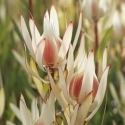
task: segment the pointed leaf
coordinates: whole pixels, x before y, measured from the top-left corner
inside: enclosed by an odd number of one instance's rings
[[[57,35],[59,36],[60,35],[59,30],[59,24],[56,10],[55,9],[54,5],[52,5],[51,7],[50,14],[51,19],[52,17],[54,27]]]
[[[79,108],[78,111],[75,123],[75,125],[83,125],[85,121],[85,117],[86,118],[89,111],[90,107],[92,103],[92,99],[93,95],[92,94],[94,93],[91,92],[86,98]]]
[[[78,103],[75,107],[71,120],[70,124],[68,125],[74,125],[75,123],[76,118],[77,116],[79,105]]]
[[[26,46],[24,44],[25,50],[25,61],[26,67],[30,74],[31,74],[39,80],[43,82],[44,83],[49,83],[47,82],[34,72],[30,67],[27,61],[26,50]]]
[[[65,80],[63,73],[63,72],[60,66],[59,66],[58,70],[59,68],[59,79],[62,92],[65,98],[68,103],[70,102],[69,95],[67,90],[67,86]]]
[[[35,59],[34,51],[33,51],[31,39],[26,25],[24,19],[22,15],[21,14],[21,18],[20,21],[21,19],[21,24],[22,34],[28,49],[29,49],[30,53],[33,57]]]
[[[111,94],[117,105],[120,105],[120,101],[118,95],[118,94],[113,84],[114,83],[110,83],[110,86],[109,84]]]
[[[20,111],[14,104],[10,103],[10,106],[12,110],[18,119],[21,121],[21,118]]]
[[[105,67],[106,69],[107,63],[107,47],[106,47],[103,54],[102,67],[102,71],[104,71]]]
[[[33,38],[34,36],[34,40],[36,40],[34,42],[36,43],[36,47],[39,43],[40,41],[40,34],[33,20],[31,18],[29,21],[30,30],[32,35]],[[32,42],[33,42],[33,41],[32,40]]]
[[[30,118],[29,117],[28,111],[26,105],[24,101],[25,101],[23,95],[21,93],[20,102],[20,109],[21,117],[23,125],[32,125],[31,122]]]
[[[63,109],[64,108],[67,106],[67,103],[64,101],[59,92],[58,89],[57,89],[52,77],[49,71],[48,70],[48,75],[50,82],[50,84],[52,88],[52,90],[55,96],[59,102]]]
[[[63,61],[67,53],[72,37],[73,25],[73,24],[71,21],[70,24],[68,26],[64,35],[62,43],[59,51],[58,56],[57,62],[60,63]]]
[[[7,120],[6,125],[17,125],[13,123],[9,121],[8,122]]]
[[[1,119],[4,112],[5,104],[5,97],[4,88],[2,87],[0,87],[0,101],[1,99],[0,104],[0,117]]]
[[[97,51],[97,55],[96,60],[101,56],[105,47],[108,43],[111,37],[112,33],[112,27],[108,29],[105,34],[102,41],[101,42]]]
[[[93,86],[93,78],[95,70],[94,67],[94,55],[93,50],[92,50],[89,55],[85,70],[83,79],[82,84],[81,90],[79,96],[78,102],[82,103],[82,102],[86,97],[92,90]]]
[[[43,83],[35,77],[32,75],[32,77],[37,89],[42,98],[44,98],[45,94],[43,87]],[[30,59],[30,66],[33,71],[38,75],[39,75],[38,72],[36,65],[32,57]]]
[[[78,26],[76,34],[74,39],[73,46],[73,51],[74,51],[79,37],[82,26],[82,11],[80,14]]]
[[[49,99],[44,103],[43,102],[41,114],[39,118],[36,122],[35,125],[41,125],[39,124],[47,125],[51,125],[52,123],[55,119],[55,112],[54,105],[55,107],[54,102],[55,102],[53,93],[51,92]]]
[[[37,102],[38,102],[38,98],[33,98],[31,106],[32,112],[32,117],[34,123],[39,117],[39,112]]]
[[[12,19],[12,22],[14,26],[14,28],[21,41],[25,41],[24,40],[18,26],[16,23],[17,22]]]
[[[87,121],[89,121],[95,114],[99,108],[102,103],[102,101],[103,101],[106,90],[107,82],[107,77],[109,69],[109,65],[108,68],[107,66],[103,73],[101,78],[97,93],[95,97],[94,101],[92,105],[93,111],[88,117],[86,120]]]
[[[13,50],[12,51],[12,52],[16,59],[24,69],[26,71],[27,73],[27,71],[24,60],[23,61],[23,57],[21,57],[21,56],[17,51]]]
[[[36,60],[38,65],[41,69],[41,70],[45,71],[43,67],[43,57],[45,46],[45,39],[41,41],[40,41],[37,47],[36,54]]]
[[[84,37],[84,33],[83,31],[82,35],[79,47],[78,51],[77,56],[74,63],[74,67],[76,67],[77,64],[81,58],[85,56],[85,51],[84,46],[85,42]]]
[[[0,70],[0,117],[1,119],[4,112],[5,106],[5,92],[4,91],[2,79],[1,72]]]
[[[118,72],[119,79],[120,83],[120,95],[122,103],[125,104],[125,82],[124,75],[120,72]]]

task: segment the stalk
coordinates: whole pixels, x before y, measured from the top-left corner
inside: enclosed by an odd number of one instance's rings
[[[95,40],[95,54],[97,54],[98,46],[99,46],[98,37],[98,23],[97,19],[94,23],[94,28]],[[96,67],[95,71],[98,77],[98,62],[96,60]]]
[[[123,69],[123,60],[122,56],[123,50],[122,40],[121,39],[119,45],[120,43],[120,52],[121,50],[120,59],[120,70],[122,73]]]
[[[29,11],[33,16],[33,9],[32,4],[32,0],[29,0]],[[29,13],[29,17],[32,18],[30,14]]]

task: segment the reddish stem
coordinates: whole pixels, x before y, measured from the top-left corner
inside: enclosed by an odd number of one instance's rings
[[[97,54],[98,46],[99,45],[98,40],[98,27],[97,22],[99,21],[95,21],[94,25],[94,29],[95,39],[95,54]],[[98,62],[96,60],[96,67],[95,71],[98,76]]]
[[[0,117],[0,125],[2,125],[2,119]]]
[[[51,74],[52,78],[54,78],[54,68],[49,67],[49,70]]]
[[[33,11],[32,4],[32,0],[29,0],[29,10],[32,15],[33,15]],[[29,13],[29,17],[31,17],[32,18],[30,14]]]

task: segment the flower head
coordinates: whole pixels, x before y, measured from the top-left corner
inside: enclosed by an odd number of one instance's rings
[[[112,17],[112,22],[111,20],[113,27],[113,37],[118,40],[122,39],[125,35],[125,21],[124,23],[125,17],[124,18],[125,8],[125,3],[122,3],[120,7],[121,7],[121,12],[120,12],[117,10],[115,10]]]
[[[90,22],[94,21],[98,21],[97,20],[105,15],[108,9],[107,5],[107,1],[105,0],[83,0],[82,5],[81,3],[81,8],[83,11],[85,15]]]
[[[41,36],[37,28],[34,23],[33,19],[30,19],[29,21],[29,25],[31,34],[31,38],[30,36],[25,23],[23,16],[21,16],[21,24],[22,34],[26,44],[29,50],[31,55],[42,70],[44,70],[44,67],[47,66],[54,67],[54,69],[57,65],[57,63],[62,64],[62,63],[64,60],[68,50],[71,40],[72,36],[73,24],[74,23],[70,22],[64,34],[63,39],[60,38],[59,27],[57,14],[54,6],[52,5],[50,12],[50,17],[48,12],[47,10],[44,16],[43,30],[43,34]]]
[[[20,100],[20,109],[18,109],[15,105],[11,103],[10,106],[13,111],[17,117],[22,123],[24,125],[50,125],[56,122],[55,119],[55,98],[52,92],[51,91],[49,98],[48,97],[45,103],[44,101],[42,105],[40,105],[41,109],[41,112],[39,107],[38,109],[37,102],[38,104],[38,99],[36,98],[34,98],[32,102],[32,106],[31,111],[27,108],[25,100],[22,94],[21,93]]]

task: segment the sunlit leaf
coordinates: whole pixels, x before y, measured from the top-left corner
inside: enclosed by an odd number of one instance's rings
[[[3,86],[1,73],[0,71],[0,117],[1,119],[4,112],[5,104],[5,94]]]
[[[45,94],[43,87],[43,83],[35,77],[33,75],[32,77],[38,91],[42,98],[44,98]],[[37,75],[38,73],[38,69],[37,71],[36,65],[32,57],[30,59],[30,67]]]

